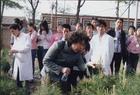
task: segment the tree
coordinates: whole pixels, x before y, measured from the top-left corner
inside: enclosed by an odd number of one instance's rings
[[[134,0],[116,0],[117,6],[116,6],[116,15],[118,18],[120,15],[119,15],[119,10],[121,9],[119,7],[120,7],[120,3],[125,3],[126,4],[130,3],[130,1],[132,1],[133,2]],[[130,5],[130,4],[129,5]],[[130,7],[130,6],[129,6]]]
[[[77,10],[76,15],[76,24],[79,20],[79,15],[81,7],[83,6],[86,0],[83,0],[83,3],[82,0],[78,0]]]
[[[35,22],[36,10],[38,6],[39,2],[39,0],[28,0],[29,4],[30,3],[32,10],[32,23],[35,24]]]
[[[10,0],[0,0],[0,65],[1,63],[1,56],[2,42],[1,36],[2,32],[2,24],[3,14],[6,7],[13,8],[17,8],[21,9],[22,7],[20,4],[14,1]]]

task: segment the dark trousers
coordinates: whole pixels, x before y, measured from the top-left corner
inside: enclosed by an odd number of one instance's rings
[[[20,82],[19,75],[19,67],[18,69],[16,82],[17,87],[23,87],[22,82],[21,80]]]
[[[68,80],[66,82],[61,80],[60,81],[60,87],[62,91],[62,95],[70,95],[69,92],[70,94],[71,88],[71,87],[75,88],[77,84],[76,76],[75,75],[73,71],[72,71],[70,75],[68,76]]]
[[[39,66],[40,72],[42,70],[43,66],[43,59],[48,49],[44,49],[42,46],[38,46],[37,55],[38,60],[39,64]]]
[[[32,55],[32,62],[33,70],[33,74],[34,76],[35,68],[35,63],[36,53],[36,49],[32,49],[31,51]]]
[[[138,64],[139,56],[138,54],[130,53],[128,53],[127,66],[127,72],[130,73],[136,72],[137,64]]]
[[[122,54],[120,53],[114,53],[114,55],[112,61],[110,65],[112,74],[113,74],[114,71],[116,75],[119,71],[122,57]]]

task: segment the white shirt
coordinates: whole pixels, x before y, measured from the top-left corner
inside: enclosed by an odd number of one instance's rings
[[[33,79],[33,74],[32,70],[33,72],[32,63],[31,48],[31,40],[29,35],[22,32],[21,32],[18,38],[17,36],[14,40],[14,43],[11,49],[12,50],[17,50],[18,52],[19,53],[15,53],[14,67],[13,74],[14,79],[17,79],[17,74],[19,68],[19,77],[20,81],[26,80],[30,80]]]
[[[38,40],[37,45],[38,46],[43,46],[44,49],[49,49],[49,48],[51,44],[51,40],[52,32],[50,30],[48,34],[47,35],[46,31],[42,31],[42,34],[39,33],[39,30],[37,35],[38,35],[39,42]]]
[[[105,75],[109,75],[111,74],[110,65],[113,57],[114,51],[114,39],[112,37],[105,33],[102,37],[98,36],[100,35],[98,34],[94,36],[93,37],[90,42],[90,44],[91,48],[89,52],[86,56],[88,64],[94,64],[92,63],[97,64],[101,64],[103,67],[103,72]]]

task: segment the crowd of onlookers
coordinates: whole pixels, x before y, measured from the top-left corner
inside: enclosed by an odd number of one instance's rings
[[[35,70],[35,58],[37,58],[40,72],[40,78],[48,77],[49,83],[58,83],[64,95],[67,95],[70,90],[71,90],[71,86],[76,87],[78,81],[84,77],[88,78],[92,75],[97,74],[98,72],[102,73],[106,76],[117,75],[119,71],[122,62],[126,70],[126,74],[135,74],[139,58],[140,48],[140,27],[136,27],[132,26],[128,27],[128,31],[123,30],[123,18],[117,18],[115,24],[114,28],[107,29],[107,25],[105,21],[100,19],[94,18],[85,26],[81,23],[76,23],[74,32],[71,29],[71,25],[68,24],[58,25],[56,31],[51,31],[46,20],[42,20],[38,28],[32,23],[29,23],[26,25],[22,23],[24,22],[16,18],[12,24],[9,29],[11,33],[11,49],[8,54],[13,56],[13,76],[16,81],[18,87],[22,87],[22,81],[28,84],[29,80],[32,81],[34,80]]]

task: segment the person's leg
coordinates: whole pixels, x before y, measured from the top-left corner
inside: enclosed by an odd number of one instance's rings
[[[119,74],[118,73],[120,69],[121,60],[122,58],[121,53],[116,53],[115,60],[115,74]]]
[[[43,47],[40,47],[39,45],[37,52],[37,56],[39,64],[39,66],[40,72],[43,66],[42,62],[43,60]]]
[[[136,70],[138,62],[139,57],[138,54],[132,54],[132,61],[134,61],[130,64],[132,64],[132,68],[135,73],[136,71]]]
[[[35,67],[35,63],[36,53],[36,49],[32,49],[31,51],[32,55],[32,63],[33,71],[33,75],[34,77]]]
[[[132,63],[131,65],[132,61],[131,55],[132,54],[128,53],[127,65],[127,69],[126,70],[128,74],[131,73],[132,69]]]
[[[22,82],[21,80],[20,82],[19,73],[19,67],[17,71],[17,76],[16,83],[17,87],[23,87]]]
[[[114,72],[114,65],[115,57],[116,55],[114,53],[112,61],[110,65],[111,71],[112,76]]]

